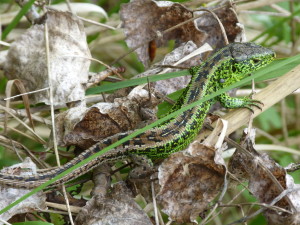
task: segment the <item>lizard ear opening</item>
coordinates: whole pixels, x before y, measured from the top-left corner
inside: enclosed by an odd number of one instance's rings
[[[219,81],[219,83],[225,83],[225,79],[221,78]]]

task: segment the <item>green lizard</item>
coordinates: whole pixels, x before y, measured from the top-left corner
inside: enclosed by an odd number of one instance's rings
[[[177,117],[169,120],[141,134],[130,140],[125,142],[120,146],[92,160],[55,182],[52,186],[56,186],[69,181],[87,172],[105,162],[115,161],[130,157],[132,155],[140,155],[148,157],[152,159],[168,157],[171,153],[179,151],[185,148],[195,137],[202,127],[203,122],[210,107],[215,101],[220,101],[223,106],[230,108],[236,108],[245,107],[250,109],[251,105],[260,108],[260,102],[247,97],[241,98],[233,98],[224,93],[215,98],[200,104],[186,111]],[[258,45],[251,43],[232,43],[221,49],[200,66],[192,67],[190,71],[192,78],[186,90],[180,98],[178,102],[171,111],[187,105],[213,93],[240,80],[269,63],[274,59],[275,55],[273,51]],[[46,172],[41,172],[35,175],[27,176],[23,176],[11,175],[0,173],[0,185],[22,188],[32,188],[36,187],[59,174],[107,146],[127,136],[130,132],[115,135],[100,142],[91,147],[69,162],[62,166]]]

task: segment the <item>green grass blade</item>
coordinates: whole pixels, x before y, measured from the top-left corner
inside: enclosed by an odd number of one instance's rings
[[[14,19],[13,20],[5,29],[2,34],[2,40],[6,40],[5,39],[9,33],[10,33],[12,29],[16,27],[16,26],[24,15],[26,14],[35,1],[36,0],[29,0],[21,9]]]
[[[149,82],[154,82],[156,81],[168,79],[185,75],[189,75],[189,72],[186,70],[181,70],[183,71],[174,72],[163,74],[154,75],[146,77],[137,78],[109,84],[95,87],[88,89],[86,92],[87,95],[93,94],[97,94],[109,91],[111,91],[126,87],[134,86],[142,84]]]
[[[257,81],[261,81],[269,79],[277,78],[277,77],[281,76],[289,71],[295,67],[300,64],[300,54],[284,59],[280,59],[276,60],[267,66],[263,68],[256,72],[256,75],[257,73],[259,77],[255,80]]]

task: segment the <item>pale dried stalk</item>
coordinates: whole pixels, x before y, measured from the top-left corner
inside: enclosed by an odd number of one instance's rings
[[[47,21],[46,20],[44,27],[44,31],[45,45],[46,53],[47,69],[49,88],[49,92],[50,110],[51,114],[52,130],[53,130],[52,134],[54,151],[55,153],[57,165],[60,166],[60,162],[57,144],[56,128],[55,119],[53,91],[52,74],[50,63],[50,52],[49,37],[49,33]],[[73,219],[69,203],[69,201],[64,184],[61,185],[61,186],[66,204],[69,217],[70,221],[71,224],[74,225]]]
[[[67,206],[63,204],[61,204],[50,202],[46,202],[46,204],[48,207],[52,207],[53,208],[62,210],[67,211]],[[73,206],[69,206],[73,214],[74,213],[79,213],[81,209],[81,207]]]
[[[78,16],[77,17],[83,21],[93,24],[99,26],[101,26],[108,29],[115,30],[116,30],[116,28],[112,26],[102,23],[101,23],[88,19]]]

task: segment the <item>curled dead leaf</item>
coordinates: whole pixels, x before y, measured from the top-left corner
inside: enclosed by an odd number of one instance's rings
[[[156,106],[148,103],[155,103],[155,100],[149,102],[149,96],[146,90],[141,89],[136,91],[131,91],[127,97],[119,98],[114,99],[114,103],[99,103],[94,105],[89,108],[82,106],[72,108],[58,115],[56,119],[57,123],[57,127],[58,141],[59,145],[67,146],[74,145],[82,149],[86,149],[103,139],[112,135],[130,130],[134,130],[140,126],[145,118],[145,108],[155,108]]]
[[[90,62],[90,52],[87,45],[83,24],[76,16],[68,12],[62,12],[50,10],[43,17],[41,24],[35,24],[30,28],[16,41],[12,44],[7,55],[7,59],[4,66],[6,76],[10,79],[19,79],[23,81],[27,91],[35,91],[49,87],[45,45],[45,22],[48,27],[49,45],[50,50],[49,55],[51,77],[53,80],[53,91],[54,105],[60,105],[65,103],[84,99],[85,93],[85,89],[84,85],[88,80],[88,73]],[[48,93],[45,90],[34,94],[30,95],[34,103],[43,102],[50,105]]]
[[[214,148],[207,147],[195,141],[190,146],[188,150],[172,154],[169,158],[165,160],[159,168],[159,181],[161,185],[161,189],[158,195],[159,202],[163,205],[163,211],[173,220],[179,223],[194,221],[199,214],[205,210],[210,202],[219,194],[223,187],[225,172],[225,167],[215,162],[215,156],[216,152]]]
[[[189,41],[194,42],[198,47],[207,42],[216,49],[223,47],[225,43],[220,27],[216,19],[210,14],[206,12],[198,12],[194,13],[190,10],[181,4],[167,1],[135,0],[127,4],[123,4],[120,11],[120,16],[123,23],[124,31],[126,38],[126,42],[130,48],[136,48],[136,52],[141,62],[147,67],[150,60],[153,56],[153,47],[151,47],[149,52],[149,44],[159,47],[165,44],[170,40],[176,40],[176,46]],[[213,11],[221,21],[225,29],[229,42],[237,41],[241,41],[242,27],[238,24],[238,20],[234,11],[230,3],[227,2],[215,8],[207,8]],[[195,15],[203,14],[203,16],[194,21],[191,21],[165,33],[165,31],[181,23],[193,18],[195,16]]]
[[[123,23],[124,31],[127,38],[126,41],[129,47],[134,48],[137,46],[142,45],[136,51],[141,62],[146,66],[148,65],[149,57],[149,42],[156,37],[157,33],[161,32],[193,17],[193,13],[181,4],[165,1],[158,2],[150,0],[135,0],[122,6],[120,12],[120,16]],[[178,44],[192,40],[194,43],[199,44],[204,40],[205,35],[197,29],[192,21],[171,31],[165,34],[154,42],[157,47],[164,45],[169,40],[176,40]]]

